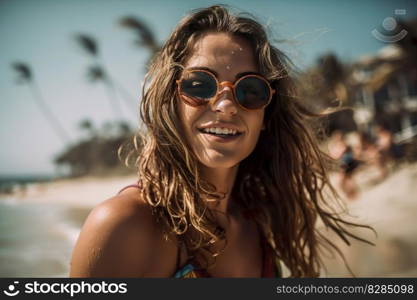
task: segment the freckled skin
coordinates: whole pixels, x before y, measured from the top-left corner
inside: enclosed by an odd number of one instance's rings
[[[204,166],[210,168],[230,168],[236,166],[254,150],[263,124],[264,109],[248,111],[243,109],[234,102],[232,90],[228,87],[222,87],[219,97],[207,105],[196,107],[189,106],[178,98],[178,107],[180,119],[188,141],[197,157]],[[194,52],[185,63],[185,68],[198,67],[206,67],[218,73],[218,82],[229,81],[234,83],[236,74],[243,72],[259,72],[250,44],[242,38],[223,33],[208,33],[198,40],[194,46]],[[236,125],[243,133],[236,141],[225,143],[214,142],[207,139],[204,134],[200,133],[197,128],[203,124],[218,120]]]

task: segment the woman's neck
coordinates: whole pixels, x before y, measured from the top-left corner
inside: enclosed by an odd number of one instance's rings
[[[230,212],[231,204],[232,199],[230,198],[238,170],[238,166],[233,166],[235,167],[222,169],[218,168],[203,168],[203,177],[216,187],[217,192],[224,193],[225,197],[219,201],[213,202],[210,201],[208,204],[209,208],[218,212],[228,215]]]

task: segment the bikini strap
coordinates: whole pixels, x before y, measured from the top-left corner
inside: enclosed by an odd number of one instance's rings
[[[138,183],[134,184],[131,184],[124,187],[116,194],[119,194],[125,190],[126,189],[131,187],[135,187],[139,189],[141,188],[141,185]]]

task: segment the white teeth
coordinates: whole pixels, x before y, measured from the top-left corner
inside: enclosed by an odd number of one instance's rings
[[[210,128],[206,128],[202,129],[204,132],[209,133],[219,134],[230,135],[236,135],[237,133],[237,131],[233,129],[223,128],[218,128],[212,127]]]

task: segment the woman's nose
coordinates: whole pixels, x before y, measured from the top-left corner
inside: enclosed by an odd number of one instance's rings
[[[213,110],[217,112],[223,113],[227,115],[235,115],[237,112],[237,106],[234,97],[232,88],[228,86],[223,86],[225,87],[221,87],[221,89],[218,94],[212,106]]]

